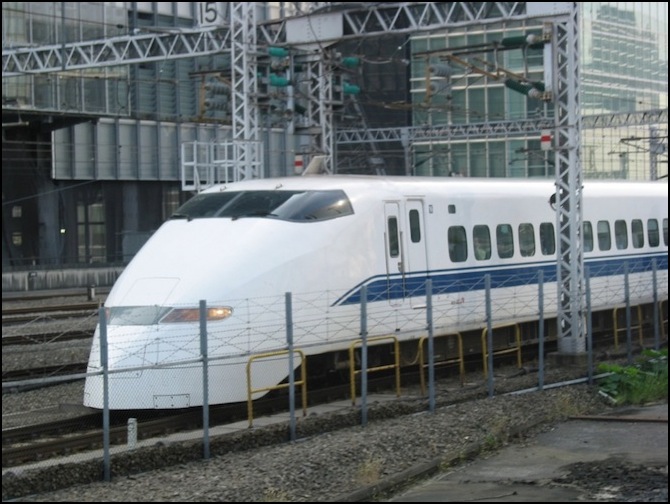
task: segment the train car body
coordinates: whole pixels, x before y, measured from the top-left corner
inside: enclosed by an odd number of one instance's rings
[[[285,358],[253,360],[255,355],[269,355],[287,348],[287,299],[290,299],[293,345],[305,355],[308,368],[312,356],[344,352],[361,337],[361,292],[366,294],[369,338],[389,336],[408,343],[426,335],[427,279],[431,280],[435,334],[485,327],[485,277],[489,277],[496,324],[537,318],[537,302],[522,301],[537,298],[538,272],[543,270],[545,317],[557,316],[557,250],[556,213],[549,200],[556,190],[553,181],[441,178],[343,176],[337,175],[250,180],[211,188],[193,197],[157,230],[124,270],[105,301],[109,402],[110,409],[157,409],[197,406],[203,404],[203,377],[200,308],[205,302],[209,389],[208,404],[246,401],[250,387],[255,390],[281,382],[288,374]],[[590,269],[593,309],[600,309],[622,304],[623,264],[632,275],[648,278],[655,267],[659,298],[667,300],[667,182],[585,182],[583,192],[583,218],[593,229],[585,233],[584,262]],[[103,408],[103,377],[99,374],[86,379],[84,405]],[[88,372],[101,372],[100,327],[96,328]],[[630,293],[632,303],[652,302],[651,288],[641,288]],[[630,241],[627,247],[616,248],[614,227]],[[611,246],[606,249],[605,222],[611,227]],[[485,241],[483,253],[473,248],[478,237]]]

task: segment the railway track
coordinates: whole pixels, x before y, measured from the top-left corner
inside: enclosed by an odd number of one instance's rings
[[[3,336],[2,341],[3,346],[24,345],[47,344],[57,341],[72,341],[89,339],[93,337],[94,329],[86,330],[76,329],[61,331],[11,335]]]
[[[46,306],[32,306],[28,307],[24,306],[11,308],[3,308],[2,313],[2,322],[3,326],[19,324],[39,321],[46,322],[52,320],[56,320],[76,318],[86,318],[97,317],[98,309],[101,305],[99,302],[88,302],[86,303]]]
[[[3,430],[3,467],[13,467],[38,461],[45,461],[68,454],[101,449],[103,437],[100,413],[61,421],[51,421],[43,425],[37,424],[26,427]],[[133,416],[138,418],[138,439],[146,439],[182,431],[202,428],[202,409],[195,408],[188,411],[171,412],[158,418],[146,411],[127,413],[113,412],[113,423],[110,432],[110,444],[118,446],[128,442],[128,418]],[[210,425],[214,426],[247,418],[247,404],[212,406],[210,410]],[[318,387],[307,394],[311,406],[349,397],[350,387],[345,376],[346,383],[332,387]],[[287,399],[284,395],[276,398],[254,400],[254,416],[260,416],[286,409]],[[36,368],[42,376],[59,372],[85,372],[85,364],[75,363],[51,367],[47,366]],[[393,377],[379,378],[371,376],[368,381],[370,391],[393,389]],[[17,370],[12,374],[3,372],[3,382],[11,377],[12,381],[35,375],[35,370]],[[455,381],[460,381],[455,365],[436,369],[436,376],[447,376]],[[419,383],[418,372],[403,372],[402,385]],[[465,363],[469,369],[478,369],[481,363],[476,355],[472,361]],[[481,398],[485,391],[479,390],[463,400]],[[532,344],[523,349],[536,355],[536,350]],[[480,369],[475,374],[478,380],[482,380],[483,376]],[[524,373],[516,373],[518,378],[523,378]]]
[[[39,378],[74,375],[81,373],[85,373],[87,369],[87,362],[83,362],[46,366],[41,366],[29,369],[21,369],[2,372],[3,390],[5,382],[14,382],[24,380],[31,380]],[[34,384],[31,388],[36,388]]]
[[[101,306],[101,302],[92,302],[46,306],[25,306],[10,308],[3,307],[2,312],[3,320],[4,322],[4,317],[12,317],[18,315],[28,315],[59,312],[87,312],[96,310]]]
[[[102,412],[85,413],[78,417],[2,430],[2,450],[3,468],[8,468],[82,452],[101,449],[103,441],[102,420]],[[202,408],[166,412],[112,412],[110,422],[110,443],[113,447],[128,444],[128,418],[137,417],[137,430],[138,440],[148,439],[173,433],[202,428]],[[210,407],[210,427],[248,419],[248,412],[246,402],[229,405],[218,405]],[[308,392],[308,398],[311,406],[347,398],[350,388],[348,383],[336,386],[324,387]],[[287,410],[287,394],[280,394],[275,397],[263,398],[254,401],[253,407],[254,418]],[[368,384],[371,391],[387,389],[393,386],[393,377],[372,379]],[[296,404],[301,404],[301,397],[299,391],[296,395]],[[408,381],[419,378],[406,375],[404,379]]]

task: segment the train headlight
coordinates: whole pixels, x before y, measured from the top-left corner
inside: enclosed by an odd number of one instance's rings
[[[161,319],[159,323],[174,323],[197,322],[200,320],[200,308],[173,308],[170,312]],[[206,310],[206,321],[218,321],[226,319],[233,313],[233,309],[230,307],[223,306],[219,307],[208,307]]]

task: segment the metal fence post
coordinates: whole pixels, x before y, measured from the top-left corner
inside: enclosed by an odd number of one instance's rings
[[[286,333],[288,353],[289,391],[290,432],[290,440],[295,442],[296,436],[295,398],[295,386],[293,346],[293,333],[292,310],[292,297],[290,292],[285,292],[285,299],[286,321]]]
[[[367,395],[368,379],[367,375],[368,361],[367,330],[367,286],[363,285],[361,288],[361,337],[362,341],[361,354],[361,423],[364,428],[367,424]]]
[[[434,354],[434,334],[432,306],[432,280],[428,279],[426,282],[426,311],[428,335],[429,370],[429,410],[434,413],[435,410],[435,377]],[[423,373],[423,369],[421,369],[421,373]]]
[[[200,300],[199,305],[200,339],[200,347],[203,371],[203,422],[203,456],[206,460],[210,458],[209,423],[209,409],[208,396],[209,392],[208,383],[208,356],[207,333],[207,309],[206,300]]]
[[[98,311],[99,315],[99,327],[101,363],[103,375],[103,470],[103,476],[105,481],[109,482],[111,478],[110,443],[110,421],[109,398],[109,380],[108,357],[107,322],[105,308],[100,307]]]

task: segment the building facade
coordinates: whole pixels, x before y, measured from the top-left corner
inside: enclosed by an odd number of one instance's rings
[[[125,264],[169,215],[198,189],[188,162],[205,157],[218,170],[234,153],[216,154],[208,147],[229,148],[234,136],[227,77],[233,65],[230,52],[148,59],[131,64],[76,67],[6,76],[3,64],[3,272],[27,268]],[[474,137],[453,136],[454,127],[472,124],[503,125],[533,118],[552,118],[551,100],[544,100],[541,85],[548,79],[547,44],[532,37],[542,34],[545,21],[537,16],[512,16],[510,20],[459,25],[418,33],[392,30],[364,38],[343,33],[341,41],[301,45],[289,59],[294,80],[266,82],[255,103],[260,109],[261,176],[295,175],[298,160],[308,159],[315,151],[315,131],[320,117],[334,120],[333,129],[438,130],[445,126],[448,133],[428,135],[429,139],[385,142],[366,137],[357,146],[337,145],[336,172],[471,177],[555,177],[552,156],[543,147],[538,132],[511,133],[506,127]],[[592,122],[582,130],[582,169],[585,177],[647,179],[667,175],[667,3],[580,3],[580,105],[584,117],[619,118]],[[3,2],[3,48],[53,46],[54,55],[64,54],[67,45],[97,40],[134,39],[138,44],[144,34],[180,33],[209,26],[229,17],[232,4],[210,2]],[[329,105],[329,116],[313,116],[304,122],[298,111],[320,101],[302,63],[318,65],[334,55],[347,63],[333,86],[347,97]],[[309,27],[347,4],[255,2],[255,16],[259,23],[304,16]],[[665,124],[639,124],[619,114],[665,110]],[[270,81],[287,57],[265,57],[262,81]]]

